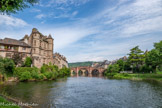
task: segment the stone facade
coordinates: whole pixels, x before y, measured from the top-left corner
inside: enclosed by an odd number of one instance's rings
[[[42,35],[36,28],[33,28],[32,33],[29,35],[31,36],[25,35],[23,39],[19,40],[24,42],[31,46],[31,56],[33,60],[33,65],[37,67],[41,67],[44,64],[48,64],[49,62],[53,63],[53,43],[54,39],[50,36],[52,35],[46,36]]]
[[[55,56],[53,56],[54,40],[51,35],[47,36],[42,35],[35,27],[34,29],[33,27],[32,32],[29,36],[27,35],[24,36],[21,40],[17,40],[8,38],[2,39],[0,41],[0,56],[5,57],[12,58],[12,57],[15,52],[23,55],[23,60],[28,56],[32,58],[33,62],[33,65],[39,68],[44,64],[48,64],[50,63],[58,65],[59,67],[64,67],[59,65],[64,65],[68,67],[64,62],[65,61],[63,60],[67,58],[62,58],[58,57],[60,59],[56,59],[61,63],[63,63],[64,64],[58,64],[57,61],[53,61],[56,60]]]
[[[54,53],[56,54],[53,54],[53,57],[54,61],[53,59],[55,66],[56,64],[59,68],[59,69],[64,67],[68,67],[68,63],[65,57],[62,55],[58,53]]]
[[[27,44],[24,42],[13,39],[7,38],[3,39],[0,39],[0,56],[9,58],[13,58],[11,57],[15,54],[13,53],[18,53],[22,55],[23,59],[23,60],[27,57],[25,56],[30,56],[31,54],[31,46]]]
[[[91,67],[98,68],[102,68],[107,69],[108,65],[109,65],[109,61],[107,60],[102,61],[104,62],[99,62],[93,63]]]

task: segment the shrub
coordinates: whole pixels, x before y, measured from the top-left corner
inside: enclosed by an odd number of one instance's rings
[[[57,66],[53,65],[44,65],[41,67],[41,71],[40,69],[41,73],[43,73],[46,77],[48,79],[53,79],[57,78],[59,70]]]
[[[20,81],[25,81],[32,78],[31,73],[29,71],[25,71],[21,74],[20,79]]]
[[[45,72],[44,75],[47,79],[53,79],[53,75],[52,72]]]
[[[25,67],[31,67],[32,61],[31,57],[26,57],[25,62],[24,63]]]
[[[38,80],[42,80],[46,78],[45,77],[44,74],[38,74]]]
[[[25,78],[20,78],[25,76],[24,73],[25,71],[27,75],[30,74],[30,80],[31,78],[35,79],[39,79],[39,72],[38,68],[34,67],[33,68],[29,67],[17,67],[14,72],[14,75],[18,77],[19,79],[23,79]],[[22,75],[23,75],[24,76],[22,76]],[[26,78],[27,78],[27,77],[26,76]]]
[[[1,58],[0,56],[0,72],[3,73],[9,74],[13,74],[15,68],[15,64],[14,64],[13,60],[12,60],[8,58]]]
[[[59,74],[59,76],[62,76],[60,77],[70,75],[70,69],[65,67],[61,68],[63,69],[60,69]]]

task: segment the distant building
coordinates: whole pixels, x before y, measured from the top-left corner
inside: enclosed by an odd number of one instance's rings
[[[92,64],[92,67],[98,68],[102,68],[106,69],[108,67],[109,63],[109,61],[107,60],[102,61],[104,62],[97,62]]]
[[[44,64],[48,64],[50,63],[55,64],[56,61],[53,60],[56,60],[53,55],[54,41],[54,40],[51,35],[47,36],[45,36],[39,32],[36,28],[33,28],[31,33],[30,36],[26,35],[21,39],[19,40],[8,38],[0,39],[0,56],[10,58],[15,54],[13,53],[18,53],[22,55],[23,59],[24,60],[27,56],[32,58],[33,62],[33,65],[39,68]],[[61,63],[63,62],[59,62]],[[63,64],[59,64],[61,65]]]
[[[56,64],[59,68],[68,67],[68,63],[66,59],[66,57],[63,57],[65,56],[58,54],[60,53],[56,53],[52,55],[54,56],[53,57],[54,61],[53,59],[55,66]]]
[[[129,59],[125,56],[120,58],[109,62],[109,65],[113,65],[114,64],[119,60],[127,61],[125,60]]]

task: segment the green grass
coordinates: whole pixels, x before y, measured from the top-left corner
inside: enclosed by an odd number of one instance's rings
[[[8,101],[2,97],[0,95],[0,108],[20,108],[20,107]]]
[[[160,73],[158,73],[154,74],[156,73],[149,74],[151,73],[141,74],[143,73],[140,74],[136,73],[132,74],[122,73],[114,73],[112,74],[107,74],[107,76],[112,78],[119,79],[124,79],[139,80],[146,80],[144,79],[148,80],[146,79],[150,80],[148,79],[153,80],[155,80],[162,81],[162,74]]]

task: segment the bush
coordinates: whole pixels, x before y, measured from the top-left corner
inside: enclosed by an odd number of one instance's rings
[[[26,57],[25,62],[24,63],[25,67],[31,67],[32,61],[31,57]]]
[[[28,71],[24,71],[20,76],[20,81],[24,81],[28,80],[32,78],[31,73]]]
[[[13,74],[15,68],[15,64],[14,64],[13,60],[12,60],[8,58],[1,58],[0,56],[0,72],[3,73],[9,74]]]
[[[46,78],[45,77],[44,74],[38,74],[38,80],[42,80]]]
[[[53,65],[43,65],[40,70],[41,73],[39,73],[39,69],[35,67],[31,68],[32,67],[17,67],[14,72],[14,75],[18,77],[20,80],[21,81],[25,81],[29,79],[34,79],[38,80],[47,79],[56,79],[58,77],[62,77],[66,75],[70,75],[70,69],[65,67],[59,70],[57,66]]]
[[[48,79],[53,79],[54,76],[52,72],[45,72],[43,75]]]
[[[60,77],[70,75],[70,69],[65,67],[64,66],[61,70],[60,68],[59,75]]]
[[[106,73],[118,73],[120,69],[118,64],[112,64],[114,65],[109,65],[106,71]]]
[[[58,75],[59,70],[57,66],[53,65],[44,65],[40,68],[42,69],[40,70],[42,74],[43,72],[44,76],[46,76],[47,79],[55,79],[59,76]]]
[[[23,81],[25,76],[25,78],[35,79],[39,79],[39,69],[35,67],[31,68],[32,67],[17,67],[14,72],[14,75],[18,77],[20,79],[23,79]],[[28,73],[29,75],[30,73],[30,77],[28,77],[27,78],[27,74],[29,76]],[[26,77],[24,74],[24,71],[26,75],[27,73]],[[23,77],[23,78],[22,78],[22,77]]]

